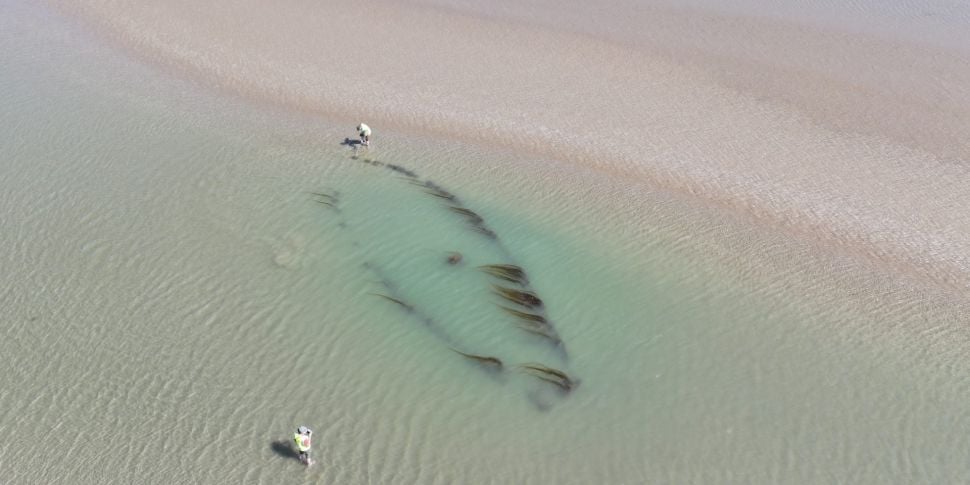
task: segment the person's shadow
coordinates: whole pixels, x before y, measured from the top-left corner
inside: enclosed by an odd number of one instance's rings
[[[271,448],[276,454],[285,458],[290,458],[294,459],[299,460],[299,455],[290,445],[288,441],[280,440],[276,440],[271,443]]]
[[[361,145],[363,143],[359,140],[353,140],[349,138],[345,138],[341,145],[344,146],[357,147]]]

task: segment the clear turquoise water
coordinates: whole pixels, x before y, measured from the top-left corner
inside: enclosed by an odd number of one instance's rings
[[[357,158],[341,143],[357,120],[318,120],[251,106],[143,67],[41,9],[20,5],[2,19],[2,159],[3,330],[0,351],[10,365],[0,379],[0,420],[8,438],[0,449],[0,481],[16,483],[955,483],[967,475],[967,375],[965,308],[945,294],[786,233],[754,224],[751,218],[578,166],[412,135],[376,132],[375,146]],[[505,262],[525,268],[568,352],[516,330],[476,265]],[[452,345],[514,363],[539,361],[571,373],[580,383],[568,396],[517,371],[488,372],[448,350]],[[405,167],[453,192],[499,236],[498,243],[469,230],[459,217],[393,171],[360,162],[364,157]],[[304,471],[280,444],[299,423],[315,428],[317,467]],[[371,293],[388,292],[384,279],[417,310],[411,314]],[[337,210],[314,202],[319,191],[338,196]],[[461,266],[445,264],[449,250],[464,254]]]

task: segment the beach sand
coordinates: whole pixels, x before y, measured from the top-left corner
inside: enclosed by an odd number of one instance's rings
[[[463,3],[386,2],[340,3],[296,2],[283,8],[253,2],[165,3],[81,1],[67,3],[107,34],[146,58],[256,99],[317,113],[370,120],[377,126],[504,145],[582,164],[686,192],[849,247],[961,289],[967,289],[968,220],[965,161],[970,155],[965,135],[970,112],[970,50],[782,21],[622,2],[613,13],[582,2],[521,7],[511,1],[482,9]],[[967,23],[966,13],[953,22]]]
[[[0,449],[0,482],[31,483],[955,483],[967,476],[970,375],[967,292],[970,281],[970,146],[965,137],[970,117],[970,15],[953,5],[790,5],[616,2],[608,8],[588,2],[240,2],[75,0],[1,6],[3,163],[3,331],[0,352],[16,364],[0,379],[2,422],[12,438]],[[478,265],[513,261],[527,269],[564,346],[524,339],[500,310]],[[579,384],[565,395],[515,372],[487,373],[448,350],[457,346],[516,364],[538,361],[567,371]],[[481,238],[389,164],[446,188],[482,217],[497,239]],[[315,428],[317,467],[301,470],[286,443],[299,423]],[[374,128],[373,147],[356,152],[341,143],[361,120]],[[408,312],[374,295],[383,292],[403,297],[417,309]],[[452,249],[465,254],[463,266],[443,263]],[[336,208],[318,204],[314,192],[334,197]]]

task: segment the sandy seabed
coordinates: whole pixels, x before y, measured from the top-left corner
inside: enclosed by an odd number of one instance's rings
[[[965,137],[970,110],[969,14],[947,4],[769,6],[743,3],[730,10],[700,2],[677,8],[663,3],[515,2],[155,2],[79,0],[52,2],[51,8],[16,1],[4,7],[3,142],[3,309],[6,322],[0,352],[17,363],[0,380],[4,427],[15,437],[0,448],[0,480],[18,483],[954,483],[966,477],[970,396],[966,296],[970,275],[970,147]],[[483,374],[448,350],[413,317],[372,297],[383,274],[402,282],[453,248],[435,241],[463,241],[469,269],[494,248],[454,229],[392,172],[361,160],[404,166],[456,193],[499,234],[506,255],[528,269],[570,353],[561,366],[581,382],[573,394],[536,405],[521,378]],[[483,350],[547,359],[490,324],[493,301],[454,293],[452,306],[422,300],[411,295],[439,320],[469,310],[455,341],[483,343]],[[316,428],[318,467],[304,474],[282,445],[297,422]],[[433,293],[481,283],[474,272],[453,281],[444,265],[411,284]],[[375,147],[354,161],[339,143],[360,120],[375,128]],[[323,191],[341,199],[341,212],[323,212],[308,194]],[[362,260],[386,273],[361,270]]]

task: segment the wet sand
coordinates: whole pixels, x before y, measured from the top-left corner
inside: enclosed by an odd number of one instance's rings
[[[970,149],[963,134],[970,114],[970,54],[964,49],[785,20],[626,3],[607,13],[578,2],[561,5],[497,5],[485,10],[465,4],[366,2],[358,4],[296,2],[283,8],[256,3],[211,2],[202,8],[189,1],[148,6],[139,2],[64,1],[64,7],[102,29],[104,34],[154,63],[262,101],[346,119],[367,119],[374,126],[450,137],[523,149],[674,189],[766,219],[769,224],[813,235],[861,255],[966,290],[970,226],[963,209],[970,201],[965,186]]]

